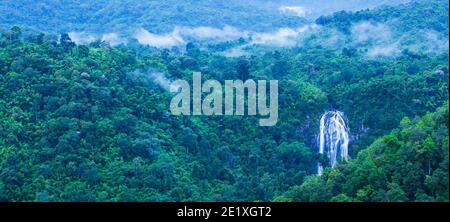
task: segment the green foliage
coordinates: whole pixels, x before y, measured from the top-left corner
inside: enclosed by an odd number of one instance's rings
[[[447,36],[449,31],[448,14],[449,6],[447,1],[443,0],[429,0],[425,1],[414,1],[401,7],[393,6],[384,6],[383,10],[363,10],[355,12],[341,11],[328,16],[321,16],[316,21],[318,24],[337,28],[345,33],[350,34],[351,24],[362,21],[371,21],[384,22],[395,19],[399,21],[397,28],[403,31],[407,30],[422,29],[431,29],[446,33]]]
[[[129,47],[111,47],[99,41],[84,46],[75,44],[64,32],[58,41],[53,35],[32,32],[28,29],[67,31],[79,23],[87,30],[98,30],[98,19],[103,18],[111,30],[130,30],[125,21],[139,19],[135,24],[157,31],[170,31],[173,25],[209,25],[217,27],[225,24],[265,30],[275,25],[299,26],[305,19],[280,16],[278,12],[262,13],[265,9],[241,2],[226,4],[220,1],[204,1],[195,11],[191,0],[177,6],[171,1],[146,1],[147,7],[141,7],[137,1],[95,1],[91,5],[69,4],[72,0],[54,2],[58,7],[48,8],[47,1],[41,1],[31,8],[31,1],[1,1],[0,6],[0,24],[19,25],[2,32],[0,43],[0,201],[308,201],[448,201],[448,102],[434,113],[427,113],[435,110],[448,100],[448,52],[431,53],[405,50],[396,57],[382,58],[368,58],[363,49],[325,47],[320,36],[310,36],[301,47],[287,48],[268,51],[256,49],[256,55],[241,57],[225,57],[216,52],[246,43],[242,40],[208,46],[207,50],[189,42],[184,53],[173,50],[156,50],[130,43]],[[203,79],[279,79],[279,121],[275,127],[259,127],[257,116],[174,116],[169,113],[169,105],[172,95],[154,82],[149,73],[162,72],[166,78],[191,80],[193,71],[202,71]],[[382,22],[392,18],[396,21],[395,31],[407,35],[413,30],[428,28],[448,35],[448,5],[436,0],[354,13],[343,12],[317,19],[317,23],[347,31],[352,24],[368,19]],[[318,162],[326,163],[326,156],[317,154],[316,138],[321,114],[330,109],[341,109],[349,120],[352,139],[350,147],[352,160],[332,169],[326,168],[323,177],[315,176]],[[148,13],[148,9],[161,7],[185,13],[193,19]],[[6,10],[18,4],[29,14]],[[429,16],[420,16],[431,9],[437,9]],[[116,5],[127,5],[116,12]],[[34,25],[37,18],[45,21]],[[251,23],[255,19],[260,21],[259,25]],[[45,16],[59,18],[52,21]],[[422,41],[413,36],[413,42]],[[58,21],[64,21],[58,29]]]
[[[152,52],[140,57],[134,56],[132,51],[95,45],[85,46],[76,46],[67,35],[63,35],[59,43],[51,41],[38,42],[26,40],[10,41],[4,37],[1,43],[0,54],[4,65],[1,70],[0,123],[0,165],[1,197],[3,201],[159,201],[271,200],[275,194],[285,191],[289,186],[302,182],[304,176],[314,172],[315,157],[311,148],[292,139],[281,140],[280,134],[273,130],[258,127],[258,119],[254,117],[176,117],[168,114],[171,95],[157,86],[142,68],[150,66],[165,70],[176,60],[183,58],[194,59],[188,55],[182,56],[170,53],[165,60],[161,54]],[[250,75],[250,64],[244,60],[235,62],[236,73]],[[189,77],[191,67],[179,63],[175,68],[179,70],[182,78]],[[305,94],[305,101],[315,94],[306,90],[299,95]],[[201,57],[206,56],[197,51],[195,55]],[[204,73],[211,77],[216,73]]]
[[[222,27],[227,25],[242,28],[250,28],[254,30],[263,30],[270,29],[274,26],[301,25],[305,22],[303,18],[291,15],[287,16],[279,13],[276,6],[269,7],[258,2],[235,0],[220,1],[214,0],[205,0],[201,1],[189,0],[184,1],[174,0],[157,1],[117,0],[80,1],[68,0],[55,1],[49,0],[42,0],[38,2],[31,0],[24,0],[20,2],[6,1],[0,2],[0,24],[9,26],[14,25],[20,25],[32,30],[43,30],[57,32],[66,32],[82,30],[93,33],[106,33],[111,32],[132,33],[138,28],[147,28],[155,32],[170,32],[176,26],[203,26]]]
[[[448,177],[448,160],[449,156],[448,149],[449,142],[448,131],[448,118],[449,108],[448,102],[434,113],[429,113],[413,123],[409,123],[401,129],[394,130],[389,134],[380,138],[367,148],[361,151],[355,159],[334,169],[326,171],[322,177],[313,177],[305,181],[302,185],[293,187],[282,196],[276,199],[286,201],[392,201],[396,202],[413,201],[448,201],[449,190]]]

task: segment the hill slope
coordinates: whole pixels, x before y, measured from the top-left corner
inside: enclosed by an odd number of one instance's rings
[[[401,123],[401,128],[395,130],[391,133],[378,139],[366,149],[360,152],[356,158],[333,169],[329,169],[322,177],[314,176],[307,178],[303,184],[293,187],[282,196],[277,198],[278,201],[400,201],[448,201],[449,195],[448,173],[449,159],[449,133],[448,129],[449,119],[449,108],[448,102],[434,113],[429,113],[417,121],[412,121],[408,118],[404,118]]]

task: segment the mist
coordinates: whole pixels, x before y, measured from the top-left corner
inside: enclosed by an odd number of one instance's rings
[[[102,34],[101,41],[109,43],[111,46],[115,46],[123,44],[127,44],[127,39],[123,37],[116,33],[108,33],[103,35]]]
[[[167,91],[171,91],[173,88],[174,90],[178,87],[171,85],[172,81],[166,77],[164,73],[162,72],[151,72],[147,75],[152,79],[152,81],[163,89]]]
[[[171,84],[173,81],[169,78],[166,75],[164,71],[159,70],[155,68],[148,68],[146,69],[137,69],[127,74],[127,81],[128,81],[133,84],[152,88],[158,87],[163,90],[169,92],[172,90],[170,89],[175,89],[179,86]]]
[[[422,29],[405,32],[397,32],[396,30],[397,26],[396,21],[387,21],[383,23],[379,23],[367,21],[354,24],[351,29],[351,41],[350,45],[353,47],[368,49],[366,55],[369,57],[394,57],[400,55],[403,50],[408,50],[417,53],[433,54],[448,51],[449,47],[448,36],[444,36],[443,34],[433,30]]]
[[[310,14],[311,14],[311,11],[301,6],[282,6],[277,9],[282,13],[291,14],[300,17],[305,17]]]
[[[95,36],[91,34],[83,32],[69,32],[68,34],[71,40],[77,44],[78,45],[86,45],[91,43],[97,40],[98,38]]]
[[[236,47],[226,50],[220,54],[226,57],[228,57],[232,58],[246,56],[250,55],[250,53],[245,50],[245,46],[240,46]]]
[[[160,35],[152,33],[142,28],[138,30],[137,29],[135,36],[135,37],[138,41],[140,44],[152,46],[158,48],[170,48],[184,45],[185,43],[184,39],[175,30],[170,33]]]
[[[225,26],[220,29],[211,27],[201,26],[193,28],[185,27],[175,27],[175,31],[188,38],[191,38],[197,40],[207,40],[224,41],[236,39],[243,37],[248,37],[248,32],[238,30],[237,28],[230,26]]]
[[[187,27],[176,27],[171,33],[159,34],[152,33],[142,28],[137,31],[135,37],[141,45],[142,44],[158,48],[182,47],[189,41],[203,41],[207,43],[216,43],[239,39],[241,38],[249,40],[249,45],[262,45],[278,47],[292,47],[297,45],[300,36],[305,33],[310,33],[317,29],[318,25],[307,25],[297,28],[279,28],[271,32],[254,32],[246,30],[238,30],[236,27],[226,26],[220,29],[209,27],[197,27],[193,28]]]
[[[123,37],[116,33],[107,33],[102,35],[86,33],[87,32],[69,32],[68,34],[71,40],[78,45],[87,45],[91,43],[97,41],[101,40],[99,41],[105,42],[112,46],[115,46],[123,44],[127,44],[127,39]]]
[[[222,42],[242,38],[248,37],[248,32],[238,30],[237,28],[229,26],[225,26],[222,28],[216,28],[203,26],[197,27],[190,27],[176,26],[170,33],[160,34],[153,33],[147,30],[140,28],[136,33],[134,37],[137,39],[140,44],[151,46],[157,48],[162,48],[183,47],[187,42],[192,41]]]
[[[300,38],[302,34],[311,33],[316,31],[318,27],[317,25],[308,25],[294,29],[288,28],[280,28],[274,32],[260,33],[254,33],[252,36],[252,40],[249,44],[258,45],[265,45],[279,47],[292,47],[296,46],[299,42]]]
[[[382,6],[389,5],[389,6],[402,4],[412,1],[410,0],[369,0],[371,1],[363,0],[317,0],[313,1],[309,0],[290,0],[270,1],[250,0],[249,2],[252,4],[261,4],[268,10],[277,10],[284,14],[288,15],[292,15],[302,17],[317,18],[318,16],[331,14],[338,11],[345,10],[350,11],[354,11],[366,9],[371,9]]]

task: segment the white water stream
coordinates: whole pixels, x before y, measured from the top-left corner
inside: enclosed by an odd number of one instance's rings
[[[344,160],[348,160],[349,131],[345,118],[343,113],[339,111],[328,111],[322,115],[320,120],[319,145],[319,153],[322,154],[325,152],[330,162],[330,166],[334,168],[339,156]],[[323,171],[323,167],[319,162],[318,167],[318,175],[322,175]]]

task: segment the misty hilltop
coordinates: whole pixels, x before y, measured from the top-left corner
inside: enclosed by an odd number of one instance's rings
[[[449,3],[445,0],[392,1],[334,0],[249,0],[186,0],[153,1],[119,0],[23,0],[19,1],[0,1],[0,201],[249,201],[448,201],[448,173],[448,84],[449,70],[448,13]],[[174,95],[171,90],[178,80],[194,81],[193,72],[201,72],[202,80],[217,80],[220,85],[227,80],[246,81],[250,79],[277,81],[278,120],[276,126],[264,127],[259,126],[260,116],[251,115],[174,115],[170,108]]]
[[[372,1],[352,0],[348,1],[340,0],[301,1],[284,0],[280,1],[258,0],[205,0],[199,1],[189,0],[183,1],[177,0],[155,1],[123,0],[99,0],[95,1],[83,0],[24,0],[20,1],[0,1],[0,25],[19,25],[23,28],[27,29],[59,33],[62,32],[81,31],[94,33],[113,32],[128,33],[133,32],[138,28],[143,28],[156,33],[171,31],[175,26],[200,26],[221,27],[228,26],[255,31],[263,31],[272,30],[277,27],[296,27],[304,23],[311,18],[341,10],[356,10],[376,7],[382,5],[390,5],[408,2],[410,0],[376,0]]]
[[[441,52],[448,49],[448,23],[446,13],[448,9],[448,2],[440,0],[425,1],[393,0],[376,0],[369,3],[359,0],[344,1],[340,0],[330,1],[295,1],[289,0],[277,1],[259,0],[243,1],[239,0],[223,1],[181,1],[177,0],[159,1],[107,1],[103,0],[92,2],[84,0],[36,1],[25,0],[20,2],[4,1],[0,3],[0,30],[16,25],[20,26],[24,32],[43,32],[57,36],[61,33],[68,33],[71,39],[77,44],[85,45],[99,40],[108,43],[112,46],[121,45],[144,45],[152,48],[179,49],[183,50],[188,42],[195,42],[204,46],[216,45],[208,49],[232,57],[250,55],[255,47],[286,48],[317,46],[339,49],[346,47],[366,50],[369,57],[398,55],[404,49],[420,52]],[[223,42],[235,42],[224,47]],[[433,19],[422,16],[426,14]]]

